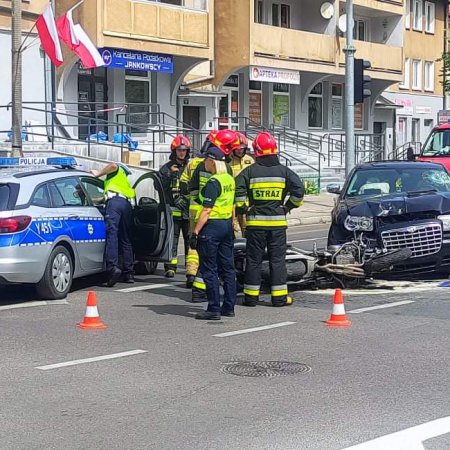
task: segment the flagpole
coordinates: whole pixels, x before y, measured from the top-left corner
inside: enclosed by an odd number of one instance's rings
[[[51,135],[52,133],[51,140],[51,147],[54,151],[55,131],[56,97],[56,70],[55,66],[52,62],[50,65],[50,74],[51,96]],[[55,16],[55,4],[54,0],[50,0],[51,7]],[[46,107],[47,110],[47,104]]]

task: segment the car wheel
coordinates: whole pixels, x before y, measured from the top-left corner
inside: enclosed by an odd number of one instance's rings
[[[135,269],[136,274],[141,275],[150,275],[154,274],[157,268],[158,263],[155,261],[141,261],[137,263],[136,262]]]
[[[53,249],[48,260],[43,277],[36,286],[37,292],[41,298],[52,300],[65,298],[70,290],[73,279],[73,264],[71,256],[68,250],[62,246],[58,246]]]

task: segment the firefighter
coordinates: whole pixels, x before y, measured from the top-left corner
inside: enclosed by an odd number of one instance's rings
[[[130,183],[128,178],[131,172],[123,163],[111,163],[100,170],[91,170],[92,175],[98,178],[107,175],[104,184],[104,188],[106,199],[105,221],[106,227],[106,245],[105,252],[106,268],[108,275],[107,287],[113,287],[123,276],[123,281],[127,283],[134,283],[134,258],[131,239],[132,215],[132,202],[135,197],[135,192]],[[119,265],[119,253],[121,253],[123,258],[123,272]]]
[[[190,191],[191,180],[198,165],[204,161],[204,156],[197,156],[189,161],[180,178],[180,189],[183,196],[189,203],[189,233],[192,233],[195,225],[195,220],[197,213],[201,208],[197,201],[197,199],[199,192],[198,188],[194,189]],[[198,269],[199,263],[198,254],[196,250],[189,248],[186,257],[186,287],[190,289],[193,285]],[[217,132],[213,129],[208,135],[202,148],[201,152],[202,154],[204,150],[209,144]]]
[[[209,135],[207,142],[203,146],[203,154],[205,155],[210,146],[214,146],[220,149],[225,156],[225,161],[228,159],[233,150],[238,149],[240,142],[237,132],[227,129]],[[198,194],[207,182],[211,175],[205,166],[205,159],[196,168],[189,184],[190,193],[194,199],[193,201],[197,210],[201,209],[201,205],[198,198]],[[205,284],[200,272],[197,270],[194,280],[192,286],[192,302],[201,302],[206,300]],[[226,165],[227,172],[232,176],[232,171],[229,165]],[[190,268],[194,269],[194,263]],[[197,258],[197,269],[199,263]]]
[[[254,159],[249,155],[247,154],[248,150],[248,140],[246,136],[241,132],[237,132],[240,140],[240,147],[234,150],[233,151],[230,156],[231,157],[230,166],[232,169],[235,180],[237,177],[245,168],[254,163]],[[235,233],[241,232],[242,237],[246,236],[245,235],[245,214],[236,214],[233,222],[233,226]]]
[[[292,209],[300,206],[304,196],[304,185],[298,176],[287,167],[280,164],[276,141],[270,133],[264,132],[258,134],[253,142],[253,147],[256,160],[254,164],[243,170],[236,180],[236,206],[237,212],[246,212],[247,225],[246,230],[246,266],[244,286],[244,306],[256,306],[259,299],[261,276],[261,266],[266,247],[269,259],[272,306],[284,306],[292,299],[288,298],[286,264],[285,260],[287,245],[287,239],[286,235],[287,223],[286,215]]]
[[[182,233],[184,243],[185,255],[188,255],[189,231],[189,225],[188,202],[185,197],[181,195],[180,186],[180,178],[189,160],[191,148],[191,144],[188,138],[180,134],[174,138],[171,144],[171,154],[167,163],[162,166],[159,170],[164,190],[167,194],[171,208],[174,225],[174,238],[172,255],[172,259],[169,263],[164,265],[166,278],[174,278],[177,268],[178,260],[177,256],[180,233]]]
[[[205,159],[204,164],[205,168],[211,175],[199,193],[199,201],[202,207],[196,218],[196,224],[190,240],[190,248],[198,250],[200,258],[200,270],[205,284],[208,303],[207,309],[197,314],[195,319],[206,320],[220,320],[222,316],[235,317],[234,308],[236,300],[236,288],[233,252],[232,219],[234,206],[235,188],[235,180],[228,170],[225,162],[226,154],[213,144],[205,150]],[[220,285],[219,274],[223,281],[224,293],[224,299],[222,308],[220,304]]]

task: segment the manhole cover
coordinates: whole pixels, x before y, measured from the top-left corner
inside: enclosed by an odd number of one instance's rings
[[[293,362],[279,361],[261,361],[259,362],[233,362],[225,364],[222,369],[223,372],[239,376],[256,377],[272,377],[292,375],[296,374],[309,372],[311,368],[305,364]]]

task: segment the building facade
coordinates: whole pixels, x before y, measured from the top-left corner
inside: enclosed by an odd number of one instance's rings
[[[443,66],[439,60],[445,50],[444,33],[446,25],[448,6],[447,1],[431,0],[405,0],[405,29],[404,46],[403,77],[402,81],[390,87],[384,95],[397,106],[396,115],[395,134],[396,138],[395,147],[409,146],[411,142],[424,142],[432,128],[436,125],[438,111],[444,109],[444,97],[440,74]]]

